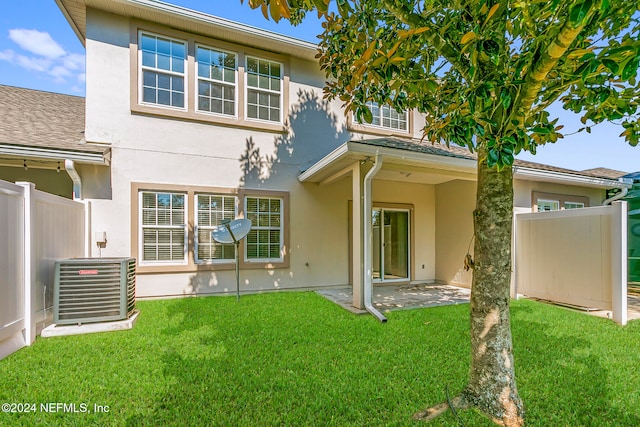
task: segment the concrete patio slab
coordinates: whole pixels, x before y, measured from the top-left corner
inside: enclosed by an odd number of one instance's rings
[[[434,306],[469,303],[470,289],[446,285],[426,284],[406,285],[382,285],[374,286],[372,294],[372,300],[374,307],[381,311],[386,311],[430,307]],[[350,311],[359,314],[364,314],[367,310],[361,310],[352,306],[353,296],[351,287],[342,287],[315,291],[319,294]]]
[[[380,285],[374,286],[372,295],[373,305],[382,312],[405,309],[422,308],[445,305],[468,303],[470,296],[470,289],[446,285],[430,284],[406,285]],[[352,287],[340,287],[315,291],[319,294],[349,311],[358,314],[366,314],[366,310],[357,309],[352,304],[353,300]],[[629,293],[628,298],[628,320],[640,319],[640,294]],[[582,309],[575,307],[566,307],[573,310],[600,317],[611,318],[611,311],[595,309]],[[545,303],[556,304],[550,301],[538,300]]]

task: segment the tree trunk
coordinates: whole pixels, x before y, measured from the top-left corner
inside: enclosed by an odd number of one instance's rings
[[[518,394],[515,381],[509,308],[510,302],[512,225],[513,215],[513,169],[507,166],[501,171],[487,166],[486,150],[479,150],[478,157],[476,209],[474,213],[475,242],[474,247],[474,270],[470,304],[471,314],[471,341],[472,359],[469,384],[461,395],[469,406],[474,406],[491,417],[496,423],[508,426],[523,426],[524,411],[522,402]]]

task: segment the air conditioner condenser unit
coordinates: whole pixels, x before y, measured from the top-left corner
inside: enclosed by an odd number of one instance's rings
[[[135,258],[74,258],[56,261],[55,266],[54,299],[54,323],[62,325],[123,320],[128,318],[133,312],[135,308],[135,279],[136,262]]]

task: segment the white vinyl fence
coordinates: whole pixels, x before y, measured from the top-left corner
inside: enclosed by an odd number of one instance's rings
[[[627,202],[615,202],[610,206],[521,214],[516,214],[515,243],[515,280],[516,292],[528,296],[566,304],[612,311],[613,320],[624,325],[627,319]]]
[[[0,180],[0,296],[0,359],[24,346],[32,344],[37,334],[45,327],[52,323],[54,264],[56,259],[86,256],[87,222],[88,206],[81,202],[73,201],[36,190],[33,183],[10,183]]]

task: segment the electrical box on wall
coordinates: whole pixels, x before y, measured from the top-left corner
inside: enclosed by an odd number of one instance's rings
[[[94,233],[94,237],[97,244],[104,243],[106,243],[107,239],[106,232],[104,231],[97,231],[95,232]]]

